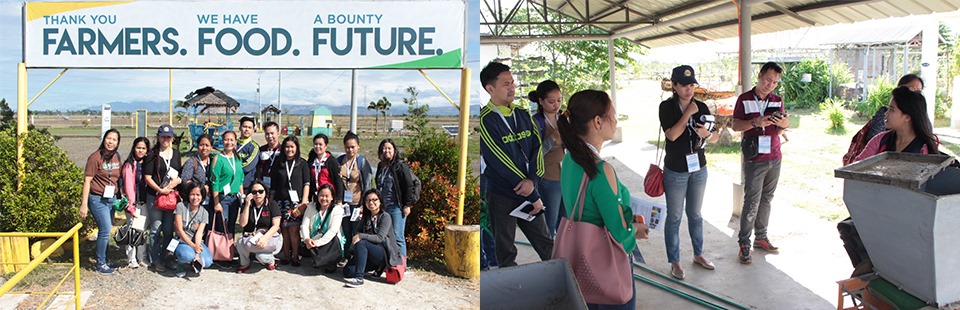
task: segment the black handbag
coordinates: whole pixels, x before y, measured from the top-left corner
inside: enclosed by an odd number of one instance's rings
[[[137,229],[133,228],[131,224],[126,224],[118,228],[117,232],[114,236],[115,241],[117,245],[123,245],[138,246],[146,244],[147,237],[148,235],[142,230]]]
[[[751,160],[759,155],[759,136],[746,136],[741,139],[741,149],[744,160]]]
[[[338,262],[342,256],[342,253],[340,247],[340,237],[337,236],[326,244],[319,247],[311,248],[310,251],[313,261],[313,266],[316,268],[332,265]]]

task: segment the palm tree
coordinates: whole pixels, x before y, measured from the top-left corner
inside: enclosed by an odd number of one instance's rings
[[[367,109],[370,110],[379,111],[379,109],[377,103],[378,102],[371,101],[368,106]],[[376,134],[379,127],[378,126],[378,125],[379,113],[375,114],[375,134]]]
[[[379,118],[381,114],[386,121],[386,111],[388,111],[392,105],[386,97],[382,97],[382,98],[375,102],[371,101],[366,109],[376,111],[375,118],[375,134],[378,134],[379,126]]]

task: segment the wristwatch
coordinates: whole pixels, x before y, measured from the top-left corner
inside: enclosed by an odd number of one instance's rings
[[[756,119],[752,119],[751,122],[751,126],[754,128],[758,127],[757,122],[756,124]]]

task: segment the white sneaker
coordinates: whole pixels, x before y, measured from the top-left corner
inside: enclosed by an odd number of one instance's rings
[[[135,269],[140,267],[140,264],[136,261],[130,261],[127,266],[128,268]]]

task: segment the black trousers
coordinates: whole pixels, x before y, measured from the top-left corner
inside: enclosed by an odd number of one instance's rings
[[[553,241],[548,234],[544,216],[538,216],[532,221],[519,220],[515,217],[511,216],[510,212],[526,200],[519,196],[505,197],[488,191],[486,199],[488,206],[491,225],[493,230],[496,247],[496,257],[500,268],[516,266],[517,247],[514,243],[517,226],[522,231],[542,260],[548,260],[552,257]]]

